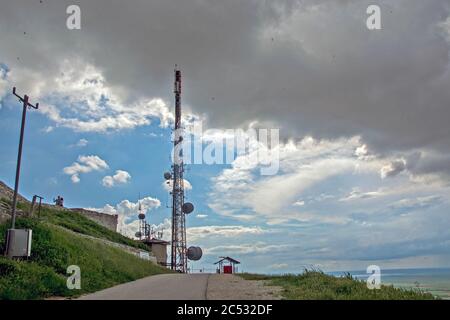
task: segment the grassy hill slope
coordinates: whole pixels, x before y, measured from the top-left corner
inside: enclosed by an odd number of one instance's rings
[[[54,296],[61,296],[68,297],[96,291],[125,282],[134,280],[151,275],[170,272],[169,270],[139,258],[123,250],[99,241],[84,237],[74,232],[95,237],[138,248],[148,248],[133,240],[129,239],[98,224],[77,213],[42,207],[41,218],[17,218],[16,228],[29,228],[33,230],[32,256],[28,261],[15,261],[0,257],[0,299],[37,299]],[[78,265],[81,270],[81,290],[69,290],[66,285],[67,277],[66,270],[69,265]],[[5,242],[5,234],[10,222],[0,225],[0,252],[4,252]],[[27,204],[22,203],[18,206],[25,211]]]
[[[243,278],[249,280],[267,280],[269,285],[279,286],[283,288],[282,294],[285,299],[292,300],[416,300],[435,299],[433,295],[416,290],[410,290],[395,288],[391,286],[382,285],[380,289],[376,289],[372,290],[368,289],[365,282],[354,279],[349,275],[345,277],[335,277],[316,271],[307,271],[298,275],[291,274],[271,276],[272,275],[248,274],[241,274]]]

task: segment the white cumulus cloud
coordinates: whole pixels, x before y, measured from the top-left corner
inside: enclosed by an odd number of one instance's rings
[[[123,184],[127,183],[131,180],[131,176],[127,171],[121,170],[117,170],[113,176],[105,176],[102,180],[103,187],[104,186],[110,188],[118,184]]]
[[[88,173],[94,171],[99,171],[110,168],[109,167],[105,160],[101,159],[99,156],[93,155],[86,156],[82,155],[78,157],[77,161],[70,166],[64,168],[63,171],[65,174],[70,175],[73,183],[79,183],[80,181],[79,175],[82,173]]]

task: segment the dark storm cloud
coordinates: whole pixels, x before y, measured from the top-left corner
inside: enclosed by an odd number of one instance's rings
[[[450,91],[448,27],[443,26],[449,15],[449,5],[447,0],[361,1],[260,1],[186,0],[76,1],[82,12],[82,29],[76,32],[65,29],[65,8],[74,1],[48,1],[13,1],[1,4],[0,26],[2,62],[11,67],[24,66],[45,76],[56,75],[58,63],[63,59],[78,56],[102,69],[108,82],[126,87],[130,97],[159,96],[171,101],[172,68],[176,62],[182,67],[184,76],[184,100],[195,112],[207,114],[211,125],[232,128],[254,120],[281,126],[283,136],[314,135],[318,137],[362,135],[378,153],[427,147],[445,154],[450,154]],[[367,5],[377,3],[382,7],[382,31],[369,31],[365,26]]]

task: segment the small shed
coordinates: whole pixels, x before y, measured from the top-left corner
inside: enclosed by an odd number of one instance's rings
[[[157,239],[144,239],[142,242],[148,246],[149,246],[151,251],[156,258],[157,259],[157,263],[163,266],[167,266],[167,245],[169,245],[169,242],[163,240]]]
[[[238,270],[236,266],[236,265],[241,263],[239,261],[230,257],[226,256],[227,257],[218,257],[221,258],[221,259],[213,264],[218,265],[218,266],[216,270],[217,273],[232,274],[237,272]]]

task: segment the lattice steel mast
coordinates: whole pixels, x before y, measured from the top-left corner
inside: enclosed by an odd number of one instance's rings
[[[174,153],[172,169],[172,231],[171,254],[171,269],[176,270],[183,273],[187,273],[186,231],[185,222],[185,213],[183,212],[184,198],[184,184],[183,175],[184,169],[182,145],[183,137],[181,123],[181,71],[176,68],[175,73],[174,91],[175,97],[175,113],[174,148]]]

